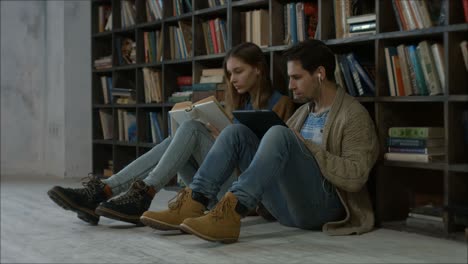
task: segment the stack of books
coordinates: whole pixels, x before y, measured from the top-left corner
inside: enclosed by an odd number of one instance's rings
[[[438,207],[431,204],[427,204],[427,205],[411,208],[406,219],[406,225],[410,227],[427,229],[434,230],[443,230],[444,228],[443,211],[442,207]]]
[[[376,30],[376,15],[377,14],[373,13],[371,14],[367,14],[356,16],[352,16],[347,18],[346,21],[348,26],[349,32],[348,36],[353,36],[367,34],[375,34]]]
[[[190,101],[192,98],[192,86],[193,80],[192,76],[184,75],[186,76],[179,76],[176,78],[176,82],[179,89],[178,91],[173,92],[171,96],[168,98],[168,102],[171,103],[176,103],[186,101]]]
[[[193,84],[193,92],[192,101],[195,102],[213,95],[220,102],[224,101],[224,94],[226,86],[224,75],[224,68],[208,68],[202,70],[200,78],[198,83]]]
[[[445,154],[445,148],[444,127],[392,127],[389,129],[388,148],[388,152],[384,156],[385,160],[415,162],[422,162],[427,163],[437,161],[443,161]]]

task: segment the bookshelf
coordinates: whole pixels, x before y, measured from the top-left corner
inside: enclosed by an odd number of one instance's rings
[[[444,236],[463,230],[454,220],[455,208],[468,206],[466,191],[468,187],[468,147],[465,142],[462,124],[463,113],[468,107],[468,80],[459,43],[467,39],[468,25],[464,19],[462,1],[434,1],[446,8],[446,20],[442,25],[400,32],[391,1],[363,0],[364,6],[376,14],[376,33],[335,39],[334,1],[316,0],[319,17],[316,36],[327,43],[338,54],[353,52],[360,58],[375,65],[375,96],[357,97],[373,117],[378,132],[381,148],[379,159],[371,174],[369,187],[375,209],[377,226],[400,229],[405,229],[404,224],[410,205],[409,196],[414,192],[424,192],[442,196],[444,208]],[[161,129],[164,136],[168,135],[168,112],[174,104],[168,103],[168,97],[177,90],[176,77],[190,75],[196,82],[202,69],[222,67],[224,52],[214,54],[206,51],[202,23],[218,18],[224,20],[226,29],[224,46],[226,50],[245,39],[245,12],[261,9],[268,10],[268,25],[264,29],[268,34],[268,45],[261,48],[269,60],[273,83],[287,86],[286,65],[280,53],[288,47],[284,41],[286,4],[298,1],[272,0],[212,1],[225,4],[212,7],[209,0],[189,0],[193,10],[175,16],[173,11],[177,4],[174,0],[162,0],[162,18],[147,22],[147,0],[128,1],[135,6],[135,24],[122,29],[122,0],[93,0],[92,5],[92,61],[104,56],[111,56],[113,64],[105,69],[92,68],[93,173],[100,175],[111,161],[115,173],[157,144],[150,140],[148,113],[155,112],[161,115]],[[435,41],[442,44],[445,58],[445,89],[441,95],[431,96],[390,96],[385,57],[385,47],[390,46],[417,44],[423,40]],[[400,162],[384,160],[388,129],[393,126],[439,126],[444,128],[446,154],[443,161],[435,163]],[[189,45],[190,54],[182,58],[171,56],[169,27],[178,25],[180,20],[191,25],[191,41]],[[111,77],[115,87],[131,85],[135,92],[135,102],[128,104],[104,103],[104,92],[101,85],[101,76]],[[161,74],[162,102],[145,103],[143,67],[158,70]],[[163,59],[146,63],[144,51],[144,33],[161,30],[163,36],[162,45]],[[122,141],[116,135],[119,109],[135,114],[136,122],[136,138],[132,141]],[[136,43],[136,64],[119,65],[117,39],[129,38]],[[114,137],[104,140],[99,112],[104,112],[112,116]],[[99,6],[112,10],[111,30],[99,32]]]

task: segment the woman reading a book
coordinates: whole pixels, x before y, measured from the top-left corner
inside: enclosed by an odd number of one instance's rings
[[[88,180],[83,183],[84,188],[64,188],[57,185],[47,192],[49,197],[57,204],[65,209],[76,212],[79,218],[91,224],[97,224],[101,215],[106,217],[136,224],[140,224],[140,216],[148,210],[155,194],[165,186],[177,172],[186,185],[190,184],[195,173],[215,141],[217,131],[212,131],[210,126],[195,120],[190,120],[182,123],[177,130],[174,136],[167,138],[117,173],[104,180],[92,175],[88,176]],[[294,113],[294,104],[288,96],[281,95],[272,85],[266,60],[260,48],[253,43],[242,43],[229,51],[225,57],[223,64],[225,76],[228,81],[225,106],[228,113],[234,110],[243,109],[266,109],[273,110],[285,121]],[[220,198],[235,178],[234,174],[225,184],[226,188],[220,190]]]

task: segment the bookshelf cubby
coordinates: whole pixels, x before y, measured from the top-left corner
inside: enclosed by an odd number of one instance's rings
[[[468,25],[465,21],[461,0],[430,0],[444,7],[446,20],[441,24],[427,28],[404,31],[400,30],[391,1],[363,0],[360,9],[376,13],[376,33],[335,39],[334,1],[314,0],[318,8],[318,20],[317,36],[329,45],[336,54],[353,52],[359,60],[375,65],[375,96],[356,97],[366,108],[375,122],[381,147],[378,161],[371,174],[368,186],[372,195],[377,226],[407,230],[404,224],[411,202],[409,197],[417,191],[442,196],[444,211],[444,235],[449,236],[464,229],[455,219],[457,210],[468,207],[466,192],[468,188],[468,143],[465,139],[467,131],[463,130],[463,114],[468,108],[468,76],[464,64],[459,42],[467,39]],[[221,67],[225,53],[207,54],[202,23],[217,18],[224,20],[226,28],[225,45],[226,50],[240,43],[245,37],[243,12],[263,9],[268,11],[268,45],[261,47],[269,62],[273,83],[287,93],[286,63],[280,54],[288,47],[284,42],[285,22],[285,6],[289,3],[299,1],[276,0],[213,1],[226,4],[211,7],[208,0],[190,0],[192,11],[174,17],[175,0],[156,0],[162,4],[162,18],[148,21],[146,0],[92,0],[92,61],[105,56],[112,56],[111,67],[97,69],[92,67],[93,173],[101,175],[111,160],[115,173],[158,144],[152,142],[148,116],[151,111],[161,115],[161,129],[164,137],[168,136],[168,112],[174,104],[168,102],[169,95],[178,90],[176,81],[179,76],[192,76],[193,82],[197,82],[203,69]],[[445,88],[442,94],[433,96],[390,96],[389,83],[386,67],[385,46],[415,45],[424,40],[442,44],[445,64]],[[388,128],[394,126],[439,126],[444,128],[446,155],[442,161],[431,163],[401,162],[384,160]],[[191,25],[191,42],[188,47],[191,52],[185,57],[177,59],[171,57],[169,27],[179,25],[179,20]],[[103,76],[112,78],[113,87],[134,89],[136,103],[128,104],[106,103],[101,80]],[[162,102],[145,103],[145,95],[143,71],[145,67],[161,71]],[[163,59],[150,62],[145,62],[144,45],[144,32],[161,31],[163,36],[162,45]],[[131,142],[118,140],[118,110],[125,110],[136,115],[136,140]],[[136,42],[136,64],[119,64],[117,39],[126,37]],[[125,28],[122,27],[122,1],[129,1],[135,8],[135,24]],[[99,33],[99,6],[112,9],[111,29]],[[112,116],[114,133],[112,139],[104,139],[100,117],[100,110]]]

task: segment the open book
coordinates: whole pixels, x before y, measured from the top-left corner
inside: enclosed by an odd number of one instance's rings
[[[228,125],[232,123],[232,121],[229,116],[224,110],[224,109],[214,96],[210,96],[194,103],[187,101],[178,103],[177,102],[169,112],[170,116],[171,132],[173,136],[176,130],[184,121],[192,119],[199,121],[205,124],[209,123],[209,124],[213,126],[220,131]]]

